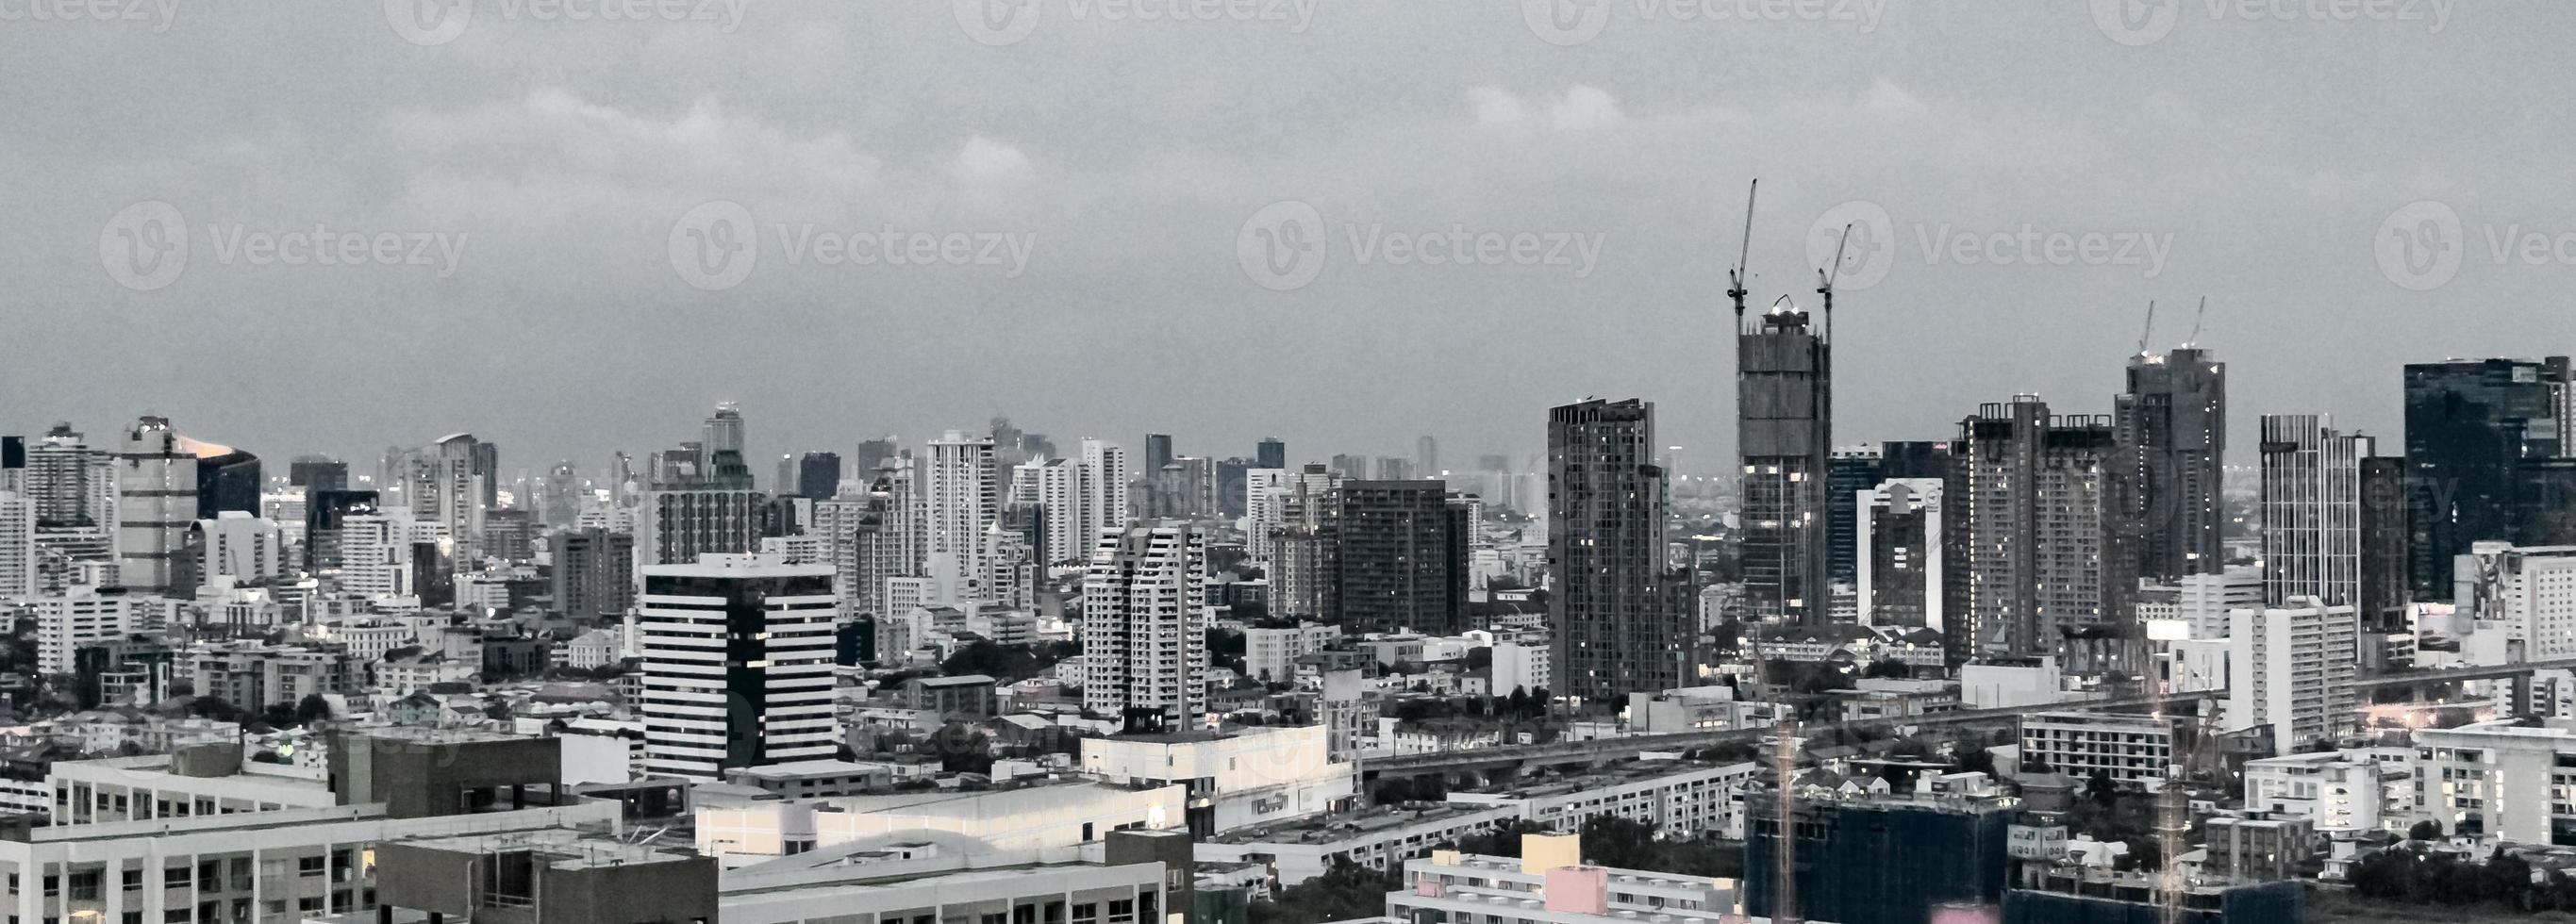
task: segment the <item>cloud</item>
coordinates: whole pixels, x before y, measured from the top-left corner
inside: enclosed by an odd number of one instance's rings
[[[1470,88],[1468,95],[1479,125],[1514,130],[1544,129],[1549,131],[1582,132],[1617,128],[1627,120],[1618,103],[1609,93],[1592,86],[1575,84],[1562,94],[1531,101],[1497,87],[1485,86]]]
[[[947,169],[948,176],[972,195],[988,196],[1006,192],[1026,185],[1035,180],[1035,170],[1027,155],[1012,145],[978,135],[969,138]]]

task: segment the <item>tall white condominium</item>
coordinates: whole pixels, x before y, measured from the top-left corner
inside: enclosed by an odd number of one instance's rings
[[[66,527],[87,526],[113,529],[117,506],[115,466],[112,454],[87,447],[83,433],[72,430],[68,423],[59,423],[27,450],[26,492],[36,501],[39,525]]]
[[[836,748],[838,724],[833,711],[835,601],[832,569],[825,565],[789,565],[776,558],[753,555],[707,555],[696,563],[644,567],[638,627],[643,655],[642,714],[645,726],[645,768],[652,774],[714,781],[727,769],[831,757]]]
[[[2226,723],[2231,730],[2270,725],[2276,754],[2289,754],[2312,742],[2329,741],[2356,724],[2354,682],[2359,654],[2359,616],[2355,604],[2328,605],[2312,597],[2293,598],[2284,606],[2237,610],[2231,615]]]
[[[2576,657],[2576,546],[2520,547],[2497,541],[2473,542],[2471,554],[2455,557],[2454,598],[2463,616],[2481,626],[2503,626],[2508,638],[2524,642],[2526,660],[2553,660]]]
[[[0,490],[0,601],[21,599],[33,596],[37,591],[37,558],[35,540],[37,500],[22,494]]]
[[[478,441],[472,434],[460,433],[445,437],[413,454],[403,500],[418,519],[440,524],[460,546],[460,555],[467,558],[479,556],[486,512],[494,506],[497,495],[497,451],[494,445]]]
[[[1274,563],[1278,549],[1278,532],[1286,526],[1286,510],[1293,498],[1299,496],[1302,484],[1304,494],[1319,496],[1332,490],[1335,479],[1323,466],[1306,466],[1300,469],[1253,469],[1246,472],[1245,497],[1246,520],[1245,537],[1248,558],[1267,570]]]
[[[349,514],[343,518],[340,533],[342,564],[339,575],[340,589],[369,598],[414,596],[418,593],[415,565],[423,544],[451,547],[443,524],[416,519],[406,507],[387,507],[371,512]]]
[[[2372,437],[2337,432],[2320,415],[2265,415],[2260,418],[2262,555],[2265,605],[2280,606],[2293,598],[2314,597],[2330,605],[2358,604],[2361,587],[2362,459],[2372,456],[2375,442]]]
[[[151,600],[126,594],[99,594],[92,588],[77,588],[65,594],[42,597],[33,601],[33,615],[37,630],[39,670],[48,673],[72,673],[75,669],[76,651],[81,647],[116,640],[149,628]]]
[[[212,583],[215,578],[228,577],[238,584],[255,585],[272,583],[282,578],[285,572],[285,545],[282,527],[274,521],[241,511],[219,511],[216,518],[196,521],[192,543],[197,555],[197,572],[201,583]]]
[[[927,444],[928,458],[924,496],[927,532],[926,556],[933,562],[943,562],[954,568],[952,580],[962,580],[960,587],[979,588],[988,576],[984,547],[985,531],[995,522],[1000,502],[999,473],[995,463],[995,445],[991,437],[952,430]]]
[[[117,544],[119,582],[131,592],[156,595],[191,592],[193,588],[178,589],[171,586],[174,561],[183,551],[187,531],[197,518],[197,458],[194,444],[175,432],[165,417],[145,415],[125,433],[116,460],[119,501]]]
[[[1068,458],[1032,459],[1017,466],[1010,490],[1013,504],[1032,504],[1042,510],[1044,519],[1042,534],[1045,548],[1039,550],[1041,567],[1085,563],[1097,537],[1087,537],[1081,525],[1082,495],[1081,467]]]
[[[1083,549],[1095,546],[1107,531],[1123,528],[1128,521],[1130,473],[1123,448],[1106,440],[1086,438],[1081,441],[1081,479],[1083,494],[1080,541]]]
[[[1206,568],[1205,536],[1184,524],[1137,525],[1104,536],[1090,563],[1083,586],[1082,633],[1086,671],[1084,708],[1106,715],[1134,716],[1143,724],[1174,731],[1198,728],[1206,709],[1205,632],[1211,620],[1200,589]]]

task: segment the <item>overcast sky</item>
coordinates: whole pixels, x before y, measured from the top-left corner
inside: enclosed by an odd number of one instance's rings
[[[1858,223],[1837,312],[1837,441],[1941,437],[1979,403],[2037,391],[2063,412],[2105,412],[2153,298],[2159,350],[2186,337],[2197,297],[2211,300],[2202,342],[2230,363],[2240,462],[2257,413],[2318,412],[2394,437],[2405,361],[2570,351],[2576,227],[2569,161],[2576,5],[2288,0],[2278,4],[1752,2],[1517,0],[1033,0],[625,3],[476,0],[467,16],[428,0],[298,3],[0,0],[0,294],[0,432],[32,433],[60,418],[103,436],[150,409],[192,434],[280,459],[311,450],[355,457],[465,429],[501,444],[506,469],[678,443],[718,399],[743,402],[755,453],[837,448],[888,431],[916,439],[1002,415],[1060,440],[1174,432],[1180,452],[1227,457],[1277,433],[1298,457],[1409,453],[1417,434],[1438,435],[1449,466],[1543,447],[1545,407],[1589,396],[1647,398],[1694,471],[1732,453],[1733,358],[1723,294],[1752,177],[1763,181],[1751,248],[1754,300],[1809,303],[1834,230]]]

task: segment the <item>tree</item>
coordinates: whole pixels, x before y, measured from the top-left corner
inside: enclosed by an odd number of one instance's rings
[[[2107,808],[2114,806],[2118,799],[2118,789],[2107,769],[2096,768],[2086,782],[2086,796],[2097,804]]]
[[[2410,827],[2407,835],[2409,840],[2420,841],[2439,840],[2442,836],[2442,831],[2439,823],[2432,820],[2425,820],[2417,822]]]
[[[1301,924],[1376,916],[1384,913],[1386,894],[1401,889],[1402,879],[1399,873],[1359,866],[1345,858],[1336,858],[1323,875],[1280,891],[1272,901],[1253,903],[1248,910],[1250,924]]]
[[[306,694],[295,706],[293,717],[295,724],[301,726],[319,720],[326,720],[332,717],[330,703],[318,694]]]
[[[1954,749],[1952,758],[1954,767],[1957,772],[1975,772],[1984,773],[1991,777],[1998,776],[1993,754],[1983,746],[1972,744],[1963,744]]]
[[[214,696],[195,697],[189,704],[187,710],[192,715],[227,722],[238,722],[242,718],[239,708],[223,698]]]
[[[1910,666],[1901,661],[1890,658],[1884,658],[1871,662],[1862,674],[1865,679],[1911,679],[1912,671]]]

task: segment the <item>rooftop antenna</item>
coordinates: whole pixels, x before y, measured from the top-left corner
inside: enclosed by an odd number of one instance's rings
[[[1852,223],[1847,223],[1841,231],[1832,264],[1827,268],[1819,268],[1820,286],[1818,290],[1823,302],[1825,340],[1830,343],[1832,339],[1831,333],[1833,300],[1833,285],[1842,265]]]
[[[2143,356],[2148,355],[2148,343],[2152,330],[2155,312],[2155,301],[2151,299],[2147,308],[2145,328],[2139,340],[2138,349],[2138,355]]]
[[[1740,242],[1739,262],[1729,275],[1731,289],[1727,293],[1732,301],[1735,314],[1740,321],[1745,309],[1746,283],[1746,267],[1749,256],[1749,238],[1756,198],[1758,194],[1758,178],[1754,178],[1749,187],[1743,236]]]
[[[2199,299],[2199,307],[2195,317],[2195,323],[2191,333],[2184,346],[2188,348],[2195,345],[2202,328],[2202,324],[2205,319],[2206,305],[2207,299],[2205,295]]]

